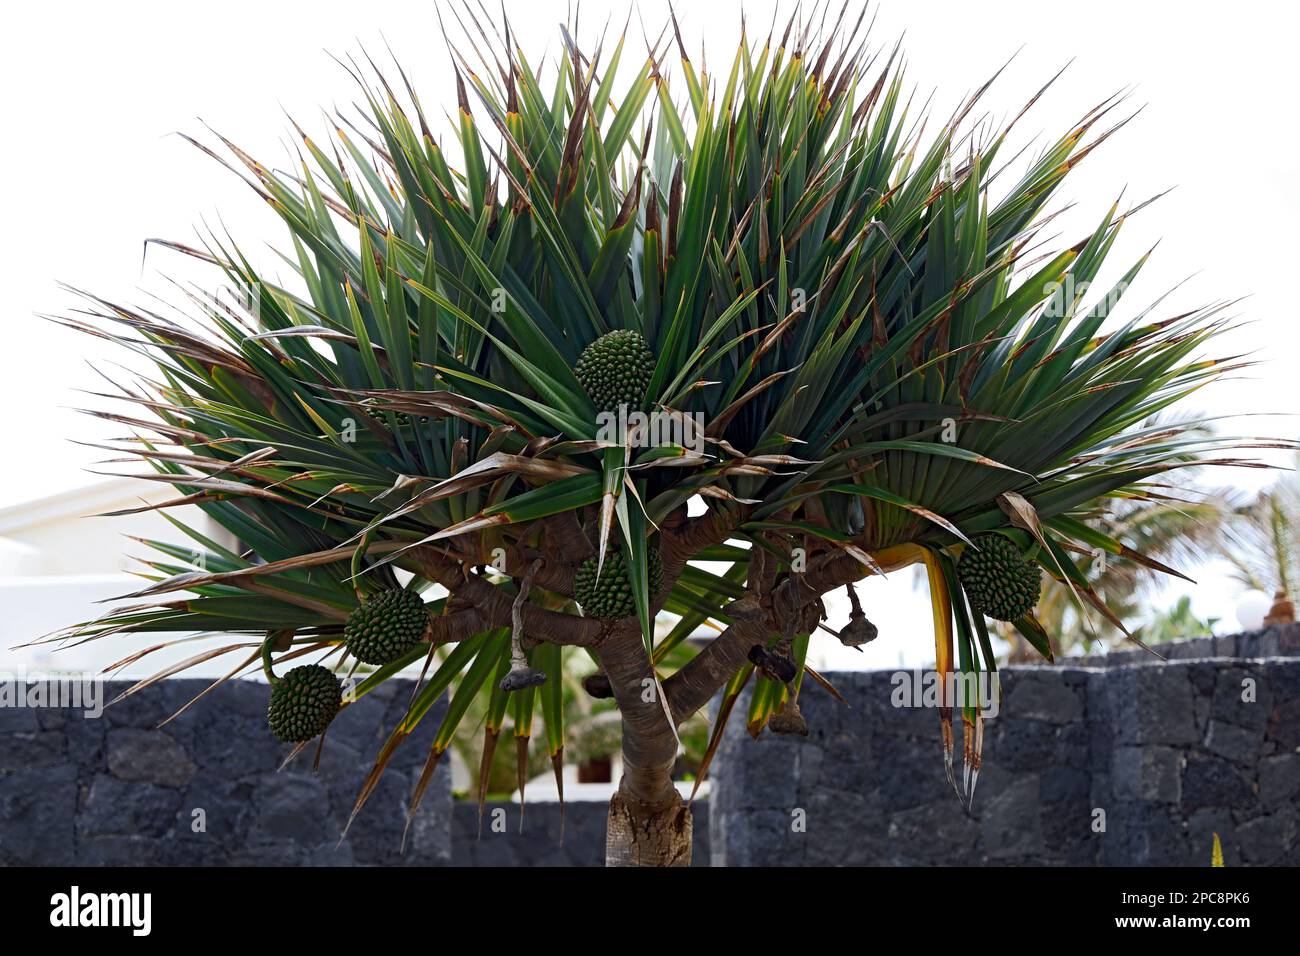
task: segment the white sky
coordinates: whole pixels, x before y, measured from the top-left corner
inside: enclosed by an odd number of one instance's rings
[[[353,82],[326,53],[356,53],[359,40],[380,59],[383,32],[417,85],[427,109],[454,102],[444,50],[430,2],[269,3],[227,0],[219,5],[58,3],[12,5],[6,12],[7,45],[0,64],[5,116],[0,178],[5,184],[6,229],[0,230],[9,346],[0,350],[0,397],[4,398],[7,467],[0,469],[0,506],[87,482],[83,467],[100,456],[67,440],[101,438],[121,431],[64,409],[84,402],[72,390],[102,384],[85,362],[123,357],[32,316],[74,307],[56,280],[137,302],[166,288],[159,273],[198,278],[175,255],[152,251],[142,272],[142,240],[148,236],[192,241],[196,224],[223,222],[249,252],[284,237],[252,192],[172,132],[202,133],[199,116],[269,163],[284,165],[288,111],[312,132],[324,132],[320,109],[354,101]],[[1094,0],[1083,10],[1028,0],[995,0],[985,3],[892,0],[880,6],[875,39],[884,46],[904,32],[909,76],[923,94],[935,89],[939,117],[1019,49],[1018,57],[983,102],[996,119],[1010,114],[1070,57],[1075,63],[1021,125],[1021,133],[1055,135],[1096,102],[1124,87],[1146,111],[1077,170],[1066,194],[1079,208],[1061,219],[1063,245],[1083,237],[1122,190],[1134,202],[1175,185],[1178,189],[1130,221],[1118,242],[1114,271],[1163,239],[1131,295],[1145,303],[1192,273],[1198,273],[1170,302],[1170,311],[1249,294],[1237,311],[1251,322],[1220,342],[1222,353],[1256,352],[1264,365],[1201,393],[1190,406],[1220,414],[1297,412],[1294,362],[1299,342],[1294,302],[1294,224],[1299,220],[1294,28],[1285,5],[1262,2],[1164,4]],[[720,64],[733,53],[736,3],[680,4],[679,17],[693,57],[707,36],[710,64]],[[508,0],[506,7],[528,50],[554,52],[565,3]],[[1200,612],[1230,616],[1236,593],[1213,568],[1193,592]],[[616,30],[626,5],[585,0],[582,34],[588,40],[613,10]],[[1296,420],[1273,416],[1243,421],[1240,433],[1297,436]],[[772,4],[746,2],[752,36],[766,31]],[[667,4],[641,0],[640,14],[656,34]],[[1268,480],[1261,472],[1218,475],[1253,488]]]

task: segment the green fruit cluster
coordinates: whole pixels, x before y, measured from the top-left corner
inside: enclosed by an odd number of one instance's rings
[[[620,619],[635,614],[635,601],[626,563],[622,552],[608,552],[597,579],[597,561],[594,556],[584,561],[575,575],[574,595],[585,616],[602,619]],[[652,598],[660,589],[663,577],[661,556],[657,550],[651,549],[648,554],[648,575],[649,591]]]
[[[268,723],[273,734],[281,741],[295,743],[308,741],[324,731],[339,711],[342,699],[342,684],[333,672],[323,666],[314,664],[296,667],[287,672],[272,688],[268,709]]]
[[[349,615],[344,628],[345,643],[350,654],[363,663],[381,665],[392,662],[407,652],[421,640],[428,622],[428,612],[422,598],[417,592],[405,589],[388,589],[373,595]]]
[[[616,330],[601,336],[584,349],[575,367],[576,376],[600,412],[616,412],[621,405],[627,405],[630,410],[641,410],[654,367],[654,360],[642,335],[634,330]]]
[[[991,533],[978,536],[973,540],[974,547],[967,546],[959,560],[957,569],[960,581],[974,609],[991,618],[1003,621],[1014,621],[1031,611],[1038,601],[1041,588],[1041,572],[1037,564],[1025,560],[1014,543],[1002,534]]]

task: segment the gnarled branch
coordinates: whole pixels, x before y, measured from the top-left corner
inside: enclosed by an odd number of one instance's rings
[[[754,644],[765,642],[770,630],[766,614],[753,597],[743,597],[731,603],[726,609],[732,623],[663,684],[674,719],[680,725],[708,702],[727,681],[744,665],[748,651]]]
[[[411,549],[410,554],[424,576],[442,585],[458,600],[473,607],[491,627],[510,627],[512,623],[512,600],[505,592],[478,576],[467,572],[462,565],[434,549],[422,546]],[[598,621],[545,609],[526,603],[521,609],[524,631],[531,638],[552,644],[593,647],[601,641],[604,629]]]
[[[738,526],[743,517],[738,510],[726,511],[710,508],[703,514],[693,518],[687,517],[684,506],[663,523],[660,538],[660,549],[666,577],[671,576],[675,580],[688,561],[705,548],[723,543],[734,528]]]
[[[465,608],[442,616],[431,615],[424,636],[426,641],[435,645],[454,643],[467,639],[487,629],[489,625],[476,608]]]

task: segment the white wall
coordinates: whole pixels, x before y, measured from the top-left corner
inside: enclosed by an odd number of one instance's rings
[[[0,575],[84,575],[138,572],[145,567],[131,556],[149,556],[150,548],[130,539],[136,537],[197,546],[156,511],[105,518],[106,513],[160,503],[179,495],[169,486],[137,480],[107,479],[67,492],[0,510]],[[210,537],[229,544],[229,537],[196,507],[188,506],[167,511],[174,518],[197,528]]]
[[[138,590],[148,583],[133,573],[148,569],[131,556],[149,556],[149,548],[129,538],[136,537],[190,545],[190,540],[154,511],[109,519],[94,515],[176,497],[170,487],[125,479],[107,480],[0,510],[0,668],[0,672],[47,670],[97,672],[144,648],[181,635],[117,635],[83,643],[17,647],[75,623],[91,620],[105,611],[102,601]],[[145,676],[197,652],[198,648],[188,646],[151,655],[121,672],[119,676]],[[174,517],[196,527],[211,538],[230,545],[229,537],[194,506],[174,510]],[[234,665],[221,660],[189,672],[194,676],[212,676]]]

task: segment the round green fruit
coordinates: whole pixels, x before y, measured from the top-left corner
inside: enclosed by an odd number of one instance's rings
[[[639,410],[645,401],[646,393],[654,369],[654,360],[642,335],[634,330],[615,330],[598,338],[584,349],[575,367],[576,376],[600,412],[616,412],[621,405],[627,405],[630,410]]]
[[[973,540],[974,547],[967,546],[958,563],[958,575],[972,606],[988,617],[1003,621],[1014,621],[1031,611],[1038,601],[1041,588],[1041,571],[1035,562],[1025,560],[1014,543],[1001,534],[991,533],[978,536]]]
[[[623,552],[607,552],[603,566],[597,579],[597,559],[593,556],[582,563],[575,576],[574,595],[585,616],[602,619],[620,619],[635,614],[635,603]],[[652,600],[662,586],[662,561],[657,549],[648,552],[648,576],[649,590]]]
[[[402,656],[421,640],[428,622],[428,612],[422,598],[417,592],[405,589],[389,589],[377,593],[369,598],[349,615],[344,628],[345,643],[350,654],[363,663],[375,665],[387,664]]]
[[[322,733],[340,710],[342,698],[342,683],[331,670],[315,664],[293,668],[272,686],[268,710],[268,723],[274,735],[283,742],[305,742]]]

